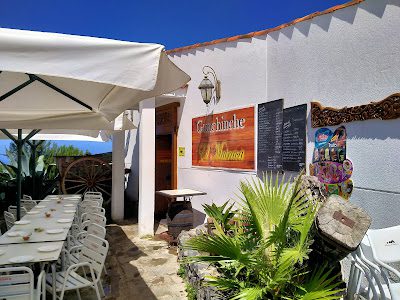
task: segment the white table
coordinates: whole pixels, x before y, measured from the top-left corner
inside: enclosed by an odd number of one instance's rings
[[[76,212],[78,204],[82,198],[80,195],[48,195],[45,199],[40,201],[31,211],[39,211],[39,214],[27,214],[20,220],[29,220],[30,224],[20,225],[15,224],[10,230],[0,237],[0,250],[6,250],[0,257],[0,266],[5,265],[16,264],[8,260],[17,256],[33,256],[33,260],[20,264],[35,263],[50,263],[53,280],[53,299],[56,300],[55,283],[55,264],[60,256],[63,246],[73,222],[74,216]],[[21,236],[13,237],[7,236],[7,233],[15,230],[33,232],[28,241],[24,241]],[[43,246],[52,246],[56,246],[57,250],[49,252],[40,252],[38,249]],[[63,233],[53,234],[46,233],[46,229],[59,229],[63,229]],[[60,219],[70,219],[70,222],[64,223],[56,222]],[[34,229],[39,227],[45,230],[41,232],[35,232]],[[51,212],[51,217],[45,217],[45,212]],[[66,209],[76,211],[73,213],[66,213]]]
[[[16,265],[8,260],[12,258],[18,256],[32,256],[35,258],[29,262],[23,263],[24,264],[29,263],[33,263],[48,262],[57,261],[60,255],[63,245],[63,241],[55,242],[31,243],[26,243],[25,245],[17,244],[0,245],[0,253],[2,249],[6,252],[0,255],[0,266],[9,265]],[[37,249],[44,246],[53,246],[57,247],[57,250],[50,252],[41,252]]]
[[[64,241],[66,240],[68,232],[72,225],[75,213],[68,213],[65,211],[76,211],[78,203],[78,201],[74,201],[66,198],[59,203],[57,203],[57,199],[48,200],[43,200],[30,211],[38,211],[38,214],[26,214],[20,221],[29,221],[29,224],[21,225],[16,224],[8,231],[0,237],[0,245],[9,244],[23,244],[41,242]],[[9,232],[20,231],[32,233],[28,241],[24,241],[21,236],[12,237],[8,236]],[[63,233],[53,234],[45,233],[49,229],[63,229]],[[71,222],[63,223],[58,223],[59,219],[69,219]],[[40,228],[45,229],[41,232],[35,232],[35,228]],[[45,217],[45,212],[51,212],[51,217]],[[51,211],[51,209],[55,209],[55,211]]]
[[[190,201],[193,196],[195,196],[206,195],[207,193],[190,189],[176,189],[172,190],[164,190],[156,191],[157,194],[176,200],[176,198],[183,197],[185,201]]]
[[[164,196],[172,199],[172,203],[173,202],[177,201],[177,198],[183,198],[185,202],[191,202],[192,197],[195,196],[206,195],[206,193],[205,192],[189,189],[177,189],[173,190],[164,190],[156,191],[156,193],[162,196]],[[167,220],[168,229],[170,233],[170,235],[174,238],[170,241],[169,242],[170,244],[176,242],[176,240],[177,236],[182,229],[178,230],[174,230],[174,233],[172,233],[172,226],[173,221],[171,216],[171,222],[169,218]],[[172,212],[171,205],[175,205],[170,203],[168,203],[168,209],[167,214],[169,217],[171,210]],[[193,217],[191,221],[191,222],[186,224],[185,227],[189,226],[189,228],[193,228]]]

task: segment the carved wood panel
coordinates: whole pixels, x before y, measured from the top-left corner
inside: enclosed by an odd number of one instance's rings
[[[329,107],[324,107],[318,102],[311,102],[311,120],[313,128],[328,126],[332,126],[355,121],[361,121],[371,119],[379,119],[386,120],[395,119],[400,117],[400,93],[396,93],[379,102],[371,102],[369,104],[351,107],[345,107],[340,109]]]

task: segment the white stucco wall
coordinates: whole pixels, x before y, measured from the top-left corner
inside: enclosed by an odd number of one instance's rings
[[[387,1],[369,0],[357,6],[350,7],[306,22],[301,23],[268,36],[268,99],[285,98],[285,106],[291,106],[316,100],[327,106],[339,107],[360,105],[380,100],[400,90],[400,35],[397,30],[400,26],[400,1]],[[400,162],[399,150],[400,146],[400,119],[388,121],[374,120],[344,124],[347,130],[347,157],[352,160],[354,167],[353,180],[355,187],[351,200],[365,208],[373,217],[373,227],[382,227],[400,224],[400,182],[399,178]],[[315,129],[309,128],[307,149],[308,154],[307,161],[311,162]]]
[[[186,157],[178,157],[178,187],[195,189],[207,192],[207,196],[194,197],[192,203],[196,210],[202,211],[201,204],[214,202],[221,204],[233,196],[237,189],[239,181],[245,178],[250,174],[255,174],[255,172],[249,172],[231,171],[192,167],[192,158],[191,123],[193,117],[208,114],[206,106],[203,102],[197,86],[203,78],[202,67],[207,64],[213,67],[222,83],[222,98],[215,108],[215,113],[251,105],[260,101],[266,101],[266,36],[260,38],[243,40],[236,42],[218,44],[214,46],[181,53],[171,57],[175,63],[191,76],[192,80],[189,85],[185,102],[179,109],[181,118],[180,119],[178,135],[178,146],[186,148]]]
[[[284,98],[285,108],[318,100],[325,106],[340,107],[358,105],[380,100],[400,90],[400,16],[400,0],[367,0],[359,5],[350,7],[300,23],[265,36],[202,47],[169,55],[171,59],[191,77],[185,101],[181,101],[179,116],[178,146],[186,147],[186,157],[178,157],[178,187],[198,189],[207,192],[207,196],[195,197],[192,202],[195,209],[202,211],[201,204],[215,202],[220,204],[231,198],[235,198],[240,180],[254,176],[256,172],[232,171],[191,167],[191,119],[208,113],[197,87],[203,78],[202,67],[207,64],[213,67],[222,83],[222,99],[214,108],[215,113]],[[400,224],[400,182],[399,178],[400,160],[400,119],[389,121],[372,120],[345,124],[348,136],[347,147],[347,156],[353,161],[354,171],[352,178],[355,186],[351,200],[365,208],[373,217],[373,228]],[[311,160],[315,131],[308,122],[307,165]],[[135,142],[131,141],[130,147],[134,147]]]

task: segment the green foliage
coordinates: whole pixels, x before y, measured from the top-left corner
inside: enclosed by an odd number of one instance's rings
[[[179,268],[177,272],[177,275],[183,279],[185,278],[186,271],[185,270],[185,265],[181,263],[179,266]]]
[[[91,154],[87,151],[83,151],[71,145],[67,146],[63,145],[59,147],[56,143],[49,141],[30,141],[36,148],[36,155],[34,156],[32,151],[32,147],[26,143],[22,148],[21,164],[22,184],[22,193],[31,195],[35,198],[41,198],[55,191],[57,185],[59,173],[55,163],[55,156],[81,156],[87,154]],[[17,148],[14,142],[6,149],[6,156],[9,161],[8,165],[0,161],[0,190],[3,192],[0,195],[0,200],[7,198],[13,201],[15,200],[17,165]],[[35,189],[32,188],[34,183]]]
[[[181,263],[177,272],[177,275],[181,277],[185,283],[185,289],[187,293],[187,299],[190,300],[196,300],[197,298],[197,294],[196,290],[192,284],[188,282],[185,276],[186,276],[186,272],[185,265],[182,263]]]
[[[210,205],[207,204],[203,204],[203,207],[206,214],[213,219],[214,223],[218,226],[219,225],[223,231],[227,232],[230,230],[231,226],[231,222],[236,212],[232,210],[234,205],[234,204],[231,205],[227,207],[229,203],[229,201],[228,201],[221,206],[217,206],[214,202]]]
[[[341,299],[336,294],[340,291],[333,275],[323,267],[313,274],[307,263],[313,236],[312,227],[316,213],[318,209],[318,204],[307,199],[307,194],[299,188],[301,176],[293,184],[285,183],[284,177],[278,177],[274,180],[270,177],[264,176],[263,180],[255,180],[240,183],[240,210],[236,215],[237,222],[231,228],[234,234],[228,234],[223,231],[218,231],[212,235],[200,235],[189,240],[185,246],[190,249],[212,254],[192,258],[193,261],[203,261],[212,263],[217,267],[221,275],[216,278],[210,278],[209,284],[226,293],[230,299],[241,300],[280,299],[300,299],[304,300],[319,299]]]
[[[196,290],[190,283],[186,282],[185,284],[185,288],[187,293],[187,299],[190,300],[195,300],[197,299],[197,295]]]

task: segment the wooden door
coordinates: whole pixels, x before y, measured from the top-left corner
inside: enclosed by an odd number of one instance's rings
[[[156,108],[156,137],[155,139],[156,143],[155,190],[176,189],[177,187],[177,107],[179,107],[179,103],[172,103],[167,105]],[[170,199],[156,194],[155,197],[155,216],[156,220],[165,219]]]
[[[160,190],[173,189],[172,182],[172,135],[156,135],[156,166],[155,183],[155,187],[156,191]],[[156,194],[155,201],[155,215],[156,219],[161,219],[165,218],[168,206],[169,199],[163,196]]]

